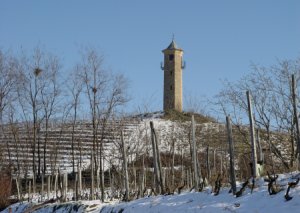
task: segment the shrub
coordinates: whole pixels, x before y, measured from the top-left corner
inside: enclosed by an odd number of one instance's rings
[[[10,204],[9,202],[9,198],[11,195],[11,190],[12,186],[11,179],[11,175],[8,169],[2,169],[0,172],[0,211],[4,209]]]

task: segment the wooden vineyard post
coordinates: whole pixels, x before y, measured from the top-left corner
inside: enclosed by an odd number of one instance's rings
[[[96,191],[99,191],[100,181],[100,170],[99,166],[96,170]]]
[[[156,133],[154,128],[153,123],[154,122],[150,121],[151,134],[152,148],[153,152],[154,170],[155,178],[156,188],[159,194],[164,193],[163,185],[162,181],[161,168],[160,162],[159,151],[157,141]]]
[[[36,176],[37,175],[33,174],[32,185],[34,195],[36,192]]]
[[[54,191],[57,199],[58,195],[58,172],[56,172],[55,175],[54,187]]]
[[[51,177],[49,174],[47,177],[47,194],[49,200],[50,198],[51,184]]]
[[[300,168],[300,135],[299,124],[298,113],[297,106],[298,102],[296,96],[296,84],[295,77],[296,76],[292,75],[292,97],[293,105],[294,117],[294,121],[296,128],[296,133],[297,147],[298,165],[298,171]]]
[[[30,197],[31,193],[31,181],[29,181],[28,185],[29,183],[28,190],[29,188],[28,193],[28,199]]]
[[[125,201],[129,201],[129,181],[128,176],[127,159],[127,153],[126,155],[127,148],[126,148],[124,140],[123,131],[121,131],[121,141],[122,145],[123,161],[123,166],[125,182]]]
[[[41,179],[42,183],[40,184],[42,184],[41,191],[41,201],[43,201],[44,193],[44,174],[41,174]]]
[[[206,151],[206,165],[207,169],[206,167],[207,171],[207,179],[210,180],[211,173],[210,166],[209,151],[209,146],[207,146]]]
[[[233,194],[236,194],[236,184],[235,173],[234,156],[234,148],[232,134],[232,128],[231,123],[230,116],[227,116],[226,119],[226,124],[228,136],[229,149],[230,161],[230,178],[231,186]]]
[[[161,194],[164,194],[165,193],[164,189],[164,185],[163,176],[161,162],[160,153],[158,145],[158,138],[156,132],[154,128],[154,125],[153,128],[153,133],[155,140],[155,145],[157,158],[156,158],[158,162],[158,169],[160,176],[159,174],[160,180],[160,188]]]
[[[253,117],[252,108],[251,95],[249,91],[246,92],[247,97],[248,107],[249,118],[250,126],[251,143],[252,153],[252,171],[253,179],[254,179],[258,176],[257,171],[257,160],[256,143],[254,127],[254,121]]]
[[[196,143],[195,136],[195,126],[194,115],[192,115],[192,136],[193,152],[193,162],[194,178],[194,187],[195,191],[199,191],[199,178],[198,174],[197,157]]]
[[[67,195],[68,187],[67,183],[68,185],[68,175],[66,172],[63,176],[63,195],[64,203],[67,199]]]
[[[257,128],[256,133],[257,143],[259,154],[259,159],[258,163],[259,165],[258,172],[259,176],[263,173],[264,163],[264,155],[262,151],[261,141],[260,140],[259,130]]]
[[[17,175],[16,181],[17,193],[17,197],[19,201],[21,197],[20,194],[20,188],[19,179]]]
[[[111,173],[111,169],[110,167],[108,171],[109,173],[109,179],[110,189],[112,193],[114,191],[113,186],[113,180],[114,182],[112,171]]]
[[[154,173],[156,189],[158,191],[160,191],[160,178],[158,168],[158,164],[156,150],[155,139],[153,133],[153,122],[151,121],[150,120],[151,136],[152,147],[153,155],[154,172]]]
[[[220,173],[223,174],[223,157],[221,152],[220,157]]]
[[[79,181],[78,185],[79,189],[79,193],[81,196],[82,188],[82,176],[80,164],[78,164],[78,183]]]
[[[145,168],[144,161],[144,155],[142,155],[142,165],[139,176],[140,177],[139,184],[139,196],[142,197],[143,197],[143,193],[145,186],[145,171],[144,166]]]

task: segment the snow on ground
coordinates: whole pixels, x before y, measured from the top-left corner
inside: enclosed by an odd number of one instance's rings
[[[159,213],[194,212],[211,212],[215,213],[222,212],[253,213],[255,212],[259,213],[261,212],[266,213],[270,212],[274,213],[279,212],[299,212],[300,206],[300,184],[290,190],[290,196],[294,197],[289,202],[285,200],[284,196],[286,192],[287,183],[291,181],[296,181],[296,178],[300,176],[297,172],[293,174],[280,175],[277,182],[284,190],[275,195],[269,195],[267,188],[267,184],[262,178],[257,181],[257,186],[251,195],[251,191],[248,187],[241,197],[236,198],[232,194],[228,193],[229,189],[227,188],[222,188],[220,193],[218,196],[214,196],[211,192],[211,188],[207,188],[202,192],[186,192],[179,195],[159,196],[146,197],[126,203],[102,203],[99,201],[85,201],[50,204],[43,206],[37,206],[35,211],[28,211],[32,208],[34,208],[33,204],[27,203],[19,204],[15,204],[10,207],[14,213],[33,212],[41,213],[56,212],[60,213],[73,212],[84,212],[119,213]],[[9,212],[8,208],[1,213],[7,213]]]
[[[287,202],[284,197],[285,191],[283,191],[275,195],[269,196],[266,186],[255,189],[252,195],[249,189],[245,191],[245,193],[242,197],[236,198],[228,193],[228,189],[223,189],[219,195],[215,196],[208,190],[204,192],[197,192],[185,193],[175,196],[170,195],[168,196],[161,196],[145,198],[126,203],[105,206],[100,213],[120,212],[127,213],[136,213],[141,212],[145,213],[156,212],[166,213],[193,212],[213,213],[222,212],[243,212],[247,213],[262,212],[266,213],[271,212],[273,213],[278,212],[299,212],[300,206],[300,187],[291,190],[291,194],[294,198]]]
[[[100,211],[104,204],[99,201],[77,201],[79,202],[75,202],[57,203],[44,205],[42,206],[27,202],[14,204],[9,207],[3,211],[1,212],[4,213],[9,213],[9,208],[11,208],[11,212],[14,213],[29,213],[33,212],[38,213],[53,213],[51,212],[60,213],[73,213],[77,212],[81,213],[86,212],[95,213]]]

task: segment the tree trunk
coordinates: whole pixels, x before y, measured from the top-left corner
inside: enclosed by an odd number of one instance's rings
[[[49,122],[49,118],[46,118],[45,131],[44,147],[43,150],[43,171],[44,177],[47,171],[46,156],[47,149],[48,135]]]
[[[172,176],[171,181],[171,185],[173,189],[175,185],[175,174],[174,170],[175,158],[175,141],[173,138],[172,149],[172,158],[171,173],[171,178]]]
[[[39,137],[40,133],[39,128],[38,126],[37,133],[37,142],[38,148],[37,146],[38,151],[37,149],[38,153],[38,173],[37,178],[40,182],[41,176],[41,155],[40,150],[41,152],[40,147],[40,143],[41,143],[40,139],[40,135]]]
[[[41,197],[42,197],[42,199],[43,199],[44,196],[44,175],[43,174],[41,174],[41,181],[42,183],[41,184],[42,184],[42,187],[41,187]],[[43,201],[43,200],[42,200]]]
[[[37,175],[33,174],[33,182],[32,180],[33,193],[36,193],[36,176]]]
[[[104,164],[103,149],[103,144],[101,141],[101,146],[100,153],[101,151],[100,164],[100,180],[101,196],[101,201],[104,202],[104,194],[105,196],[104,191],[105,186],[104,179]]]
[[[91,162],[90,160],[91,166],[91,172],[90,170],[91,179],[90,198],[92,201],[94,198],[94,161],[93,163],[94,156],[94,152],[92,149],[91,158]]]
[[[223,174],[223,157],[221,152],[220,157],[220,173]]]
[[[77,201],[78,199],[78,181],[79,183],[78,178],[78,173],[76,173],[75,176],[74,188],[75,192],[74,200]]]
[[[185,181],[184,180],[184,172],[183,157],[183,151],[181,148],[181,185],[184,185]]]
[[[109,177],[110,189],[111,193],[114,191],[113,186],[113,175],[111,171],[111,167],[108,171],[109,173]]]
[[[216,149],[214,149],[213,152],[213,168],[215,175],[217,173],[216,164]]]
[[[74,148],[75,138],[74,136],[75,132],[75,128],[77,117],[77,103],[75,103],[74,108],[74,117],[72,125],[72,130],[71,141],[72,157],[72,171],[74,175],[75,172],[75,153]]]
[[[82,175],[80,166],[78,163],[78,183],[79,181],[78,186],[79,190],[79,194],[81,194],[82,190]]]
[[[290,135],[291,148],[290,161],[290,167],[293,168],[295,159],[295,138],[294,125],[294,121],[291,126]]]

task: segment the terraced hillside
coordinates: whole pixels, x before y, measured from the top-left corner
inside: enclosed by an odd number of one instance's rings
[[[41,173],[43,170],[45,161],[46,170],[46,174],[54,173],[58,169],[63,173],[72,171],[73,154],[76,167],[79,164],[83,169],[88,167],[90,163],[91,151],[94,148],[96,155],[101,143],[106,153],[120,140],[120,131],[123,130],[125,139],[127,139],[136,129],[140,122],[138,119],[126,119],[124,120],[110,121],[103,125],[99,124],[96,136],[96,143],[93,147],[93,130],[91,122],[84,121],[76,122],[73,129],[73,125],[71,122],[62,124],[58,123],[52,123],[47,129],[41,125],[37,132],[37,140],[34,146],[32,130],[32,125],[22,123],[6,125],[1,127],[0,146],[0,152],[3,164],[1,166],[10,165],[14,171],[22,176],[26,174],[30,176],[32,172],[33,158],[33,154],[35,149],[35,160],[36,172],[40,168]]]
[[[186,173],[191,172],[191,123],[187,117],[180,121],[167,117],[160,113],[150,113],[127,118],[122,120],[108,121],[105,126],[99,124],[95,146],[93,146],[93,130],[91,122],[84,121],[78,122],[73,126],[71,122],[59,123],[52,123],[46,132],[45,126],[41,126],[38,132],[38,139],[34,147],[32,135],[32,126],[21,123],[17,124],[2,126],[0,149],[2,162],[12,167],[16,174],[27,175],[32,175],[33,155],[33,148],[35,148],[35,161],[36,171],[43,172],[45,158],[46,174],[53,174],[59,169],[61,173],[72,173],[74,160],[74,169],[76,173],[78,164],[84,170],[90,166],[91,154],[93,149],[96,156],[96,160],[99,161],[101,145],[103,143],[103,151],[104,169],[122,168],[122,159],[120,137],[121,129],[124,133],[124,138],[128,153],[129,165],[132,170],[130,174],[134,180],[138,179],[137,173],[142,171],[143,166],[150,169],[153,167],[151,159],[152,155],[150,128],[149,122],[153,121],[158,136],[163,166],[167,175],[177,176],[170,168],[177,169],[178,183]],[[200,165],[204,176],[210,176],[215,175],[219,172],[228,173],[228,144],[225,124],[205,119],[199,117],[196,127],[196,140]],[[267,170],[271,168],[280,171],[284,168],[282,162],[288,163],[290,157],[288,140],[281,134],[272,134],[271,140],[272,146],[267,142],[263,131],[260,135],[262,149]],[[238,127],[233,128],[235,146],[236,168],[240,178],[249,176],[251,153],[249,140],[250,136],[246,126],[242,128]]]

